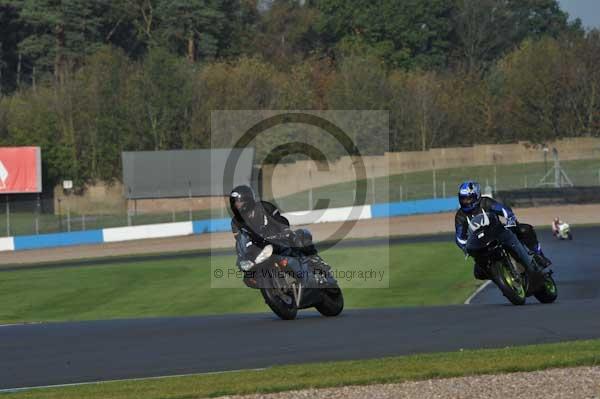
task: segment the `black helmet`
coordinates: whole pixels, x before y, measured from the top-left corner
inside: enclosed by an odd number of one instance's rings
[[[254,207],[255,203],[255,197],[252,188],[246,185],[241,185],[234,188],[231,192],[229,198],[230,208],[232,212],[235,216],[240,216],[240,211],[245,212]]]

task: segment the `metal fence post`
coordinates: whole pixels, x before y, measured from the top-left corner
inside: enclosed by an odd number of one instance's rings
[[[373,177],[371,178],[372,184],[371,183],[372,189],[372,195],[371,204],[375,204],[376,203],[375,190],[375,178]]]
[[[10,214],[9,197],[10,196],[6,195],[6,220],[7,236],[10,236]]]
[[[37,195],[36,212],[35,227],[36,235],[39,235],[39,217],[41,212],[41,208],[40,197],[39,192]]]
[[[436,174],[436,170],[434,167],[433,172],[433,198],[436,199],[437,197],[437,181]]]
[[[86,230],[85,219],[85,214],[82,214],[82,219],[81,217],[82,225],[82,231],[85,231]]]
[[[189,221],[192,221],[193,218],[192,213],[192,195],[191,184],[191,180],[188,180],[188,189],[189,207]]]
[[[58,215],[59,227],[59,231],[63,232],[62,231],[63,229],[62,222],[62,218],[61,203],[61,199],[59,198],[57,199],[58,207]]]
[[[130,226],[132,225],[132,216],[131,205],[131,201],[132,195],[131,197],[132,190],[130,186],[127,186],[128,197],[127,200],[127,225]],[[137,199],[133,199],[134,203],[134,208],[137,215]]]
[[[494,176],[493,175],[494,182],[494,192],[496,193],[498,191],[497,178],[497,166],[495,163],[494,166],[493,170]]]
[[[67,204],[67,231],[70,232],[71,232],[71,221],[70,208],[70,204]]]

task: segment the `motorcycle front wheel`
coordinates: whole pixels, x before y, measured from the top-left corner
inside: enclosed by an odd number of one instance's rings
[[[283,320],[292,320],[296,318],[298,309],[292,297],[288,295],[278,288],[261,288],[261,292],[265,302],[274,313]]]
[[[342,311],[344,307],[344,300],[341,288],[337,287],[333,288],[322,289],[322,302],[315,306],[315,307],[323,316],[330,317],[338,316]]]
[[[507,257],[505,257],[502,262],[496,262],[494,269],[494,275],[493,280],[506,298],[514,305],[524,305],[526,301],[526,290],[523,279],[514,269],[511,260]]]

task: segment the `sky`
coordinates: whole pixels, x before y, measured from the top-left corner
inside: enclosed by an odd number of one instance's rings
[[[581,18],[584,28],[600,28],[600,0],[558,0],[562,9],[569,13],[572,18]]]

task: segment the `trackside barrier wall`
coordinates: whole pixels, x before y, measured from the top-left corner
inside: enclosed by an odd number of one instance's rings
[[[103,229],[103,242],[116,242],[140,239],[159,238],[183,236],[193,234],[192,222],[179,222],[177,223],[166,223],[136,226],[113,228]]]
[[[14,237],[2,237],[4,238],[0,238],[0,251],[11,251],[15,250],[14,241]]]
[[[231,231],[231,219],[227,218],[222,219],[216,219],[196,221],[193,222],[193,234],[198,234],[220,232],[224,232]]]
[[[162,238],[221,232],[227,232],[231,230],[230,219],[224,218],[187,222],[169,223],[123,227],[77,232],[8,237],[0,238],[0,251],[6,251],[57,247],[88,244],[95,244],[153,238]],[[284,215],[295,225],[365,219],[413,215],[454,211],[458,205],[455,197],[449,198],[389,203],[371,205],[285,213]]]
[[[23,236],[14,236],[14,249],[17,250],[33,249],[57,247],[86,244],[98,244],[103,243],[103,237],[102,230],[88,230],[90,231],[63,233],[47,234]]]
[[[455,196],[450,198],[436,199],[409,201],[403,202],[377,204],[371,205],[371,213],[373,218],[385,218],[399,216],[403,216],[434,213],[445,212],[450,212],[456,210],[459,205]]]
[[[367,205],[368,206],[347,207],[327,209],[307,211],[290,212],[282,214],[288,219],[292,225],[303,225],[328,222],[335,222],[349,220],[354,220],[369,219],[372,217],[371,206]]]

